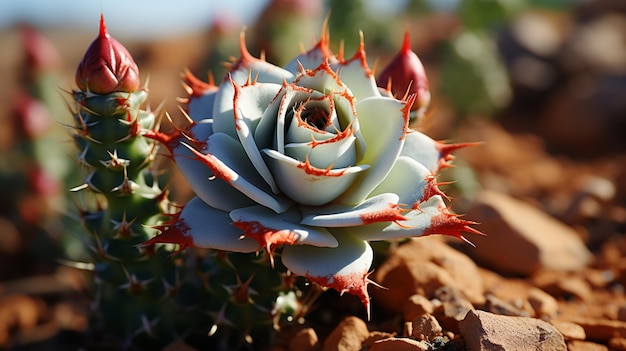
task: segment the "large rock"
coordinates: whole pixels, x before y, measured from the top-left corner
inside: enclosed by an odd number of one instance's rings
[[[567,347],[564,338],[555,327],[548,323],[539,319],[527,317],[502,316],[478,310],[467,312],[466,317],[459,324],[460,332],[469,351],[499,351],[522,350],[566,351]]]
[[[465,217],[481,224],[477,226],[486,236],[474,236],[470,239],[477,247],[468,251],[474,258],[497,272],[527,276],[532,274],[542,268],[566,271],[576,271],[584,267],[590,262],[592,255],[574,230],[534,207],[504,194],[491,191],[483,191],[476,196],[474,204]]]
[[[446,286],[462,291],[468,300],[475,304],[482,304],[485,300],[481,276],[475,263],[466,255],[452,248],[441,240],[435,237],[414,239],[392,251],[386,261],[374,272],[373,280],[387,289],[371,289],[374,302],[395,313],[401,312],[403,307],[411,296],[418,293],[430,299],[434,297],[434,293],[440,288]]]

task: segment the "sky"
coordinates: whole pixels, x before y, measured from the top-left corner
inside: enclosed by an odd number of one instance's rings
[[[0,0],[0,30],[8,29],[25,22],[39,27],[64,26],[92,31],[96,28],[101,11],[105,17],[110,34],[120,39],[131,37],[135,39],[153,39],[184,34],[208,27],[216,17],[231,19],[236,27],[254,23],[255,18],[267,5],[270,0]],[[389,11],[399,7],[408,0],[367,0],[365,4],[367,9],[374,13]],[[459,0],[432,0],[436,3],[454,2]]]
[[[43,27],[52,26],[63,26],[81,28],[92,30],[97,25],[100,13],[104,13],[109,31],[112,35],[119,37],[127,36],[130,32],[134,37],[147,39],[159,37],[174,36],[201,28],[206,28],[216,16],[227,16],[232,17],[241,24],[252,23],[255,17],[267,4],[268,0],[79,0],[0,0],[0,30],[11,28],[17,24],[25,22]]]

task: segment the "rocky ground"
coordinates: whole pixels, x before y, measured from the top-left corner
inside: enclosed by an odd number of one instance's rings
[[[626,221],[624,169],[625,155],[619,154],[595,160],[578,161],[548,154],[538,137],[511,133],[495,123],[482,120],[468,123],[459,134],[473,140],[484,140],[484,145],[460,152],[457,162],[476,171],[476,177],[483,185],[469,196],[452,200],[458,212],[479,223],[475,227],[487,235],[467,235],[475,247],[459,240],[440,237],[420,238],[394,247],[370,278],[387,289],[370,286],[373,306],[371,320],[367,319],[358,300],[350,296],[338,296],[332,292],[322,295],[307,324],[282,331],[271,350],[504,350],[626,350],[626,241],[624,237]],[[26,276],[2,282],[0,296],[0,340],[5,346],[14,345],[31,350],[77,342],[86,324],[85,310],[77,309],[77,301],[85,301],[83,276],[69,268],[58,268],[51,274]],[[189,346],[174,344],[168,350],[184,349]]]
[[[623,154],[601,161],[577,162],[548,155],[535,137],[511,134],[491,123],[479,122],[468,127],[465,133],[479,133],[486,144],[463,154],[463,158],[489,186],[478,191],[462,204],[466,217],[481,223],[477,226],[486,236],[469,236],[475,247],[459,241],[438,237],[420,238],[396,247],[373,274],[372,279],[388,289],[370,288],[374,307],[372,321],[348,315],[330,329],[301,328],[288,338],[283,349],[294,350],[532,350],[626,350],[626,296],[624,292],[624,257],[626,248],[623,233],[626,215],[624,206]],[[531,194],[544,194],[540,198]]]
[[[272,350],[548,350],[626,350],[626,243],[623,232],[626,221],[626,210],[621,202],[624,198],[624,154],[593,162],[577,162],[548,155],[540,146],[537,138],[512,134],[491,122],[480,121],[465,128],[467,135],[479,135],[484,145],[466,151],[458,157],[474,169],[485,185],[469,198],[455,200],[466,217],[479,223],[476,227],[486,236],[468,235],[475,247],[457,240],[438,237],[419,238],[394,248],[371,277],[386,289],[370,286],[373,307],[371,320],[367,320],[358,301],[350,296],[323,295],[311,317],[311,322],[301,327],[283,331]],[[49,338],[59,341],[59,331],[66,338],[77,337],[85,326],[86,318],[72,299],[81,299],[82,276],[66,268],[59,268],[53,274],[24,277],[3,282],[0,298],[0,339],[5,345],[35,346]],[[172,345],[172,351],[182,345]]]
[[[624,119],[626,49],[623,39],[607,43],[600,52],[567,43],[548,63],[570,67],[557,70],[564,75],[550,90],[534,89],[512,73],[516,97],[509,109],[494,117],[472,116],[460,122],[449,123],[440,104],[435,134],[458,141],[480,141],[484,144],[457,152],[456,168],[445,171],[441,180],[455,179],[456,183],[441,187],[452,197],[452,208],[474,222],[484,236],[467,234],[474,246],[459,240],[440,237],[421,238],[393,246],[387,255],[379,257],[371,279],[385,288],[369,285],[373,308],[369,320],[357,298],[328,291],[319,298],[305,325],[281,330],[270,351],[343,350],[570,350],[626,350],[626,151]],[[80,349],[87,320],[88,295],[83,274],[52,260],[32,261],[37,255],[27,243],[41,238],[24,236],[0,216],[0,349],[29,350],[57,350]],[[168,72],[180,70],[180,63],[166,53],[179,51],[179,43],[169,42],[157,47],[142,47],[151,64],[161,68],[151,70],[155,101],[181,94],[177,79]],[[589,31],[613,29],[603,33],[626,33],[626,17],[612,14],[594,22]],[[9,49],[0,56],[4,78],[15,74],[9,69],[17,59]],[[583,67],[564,64],[563,57],[583,52],[587,62]],[[67,33],[52,34],[60,45],[68,47]],[[190,346],[175,342],[167,350],[193,350]],[[2,34],[1,38],[9,47],[17,42],[14,36]],[[184,54],[200,56],[201,48],[191,46]],[[77,63],[80,53],[67,54],[66,61]],[[509,59],[520,54],[518,48],[504,52]],[[8,92],[0,90],[3,105],[9,104]],[[86,47],[89,39],[81,37],[74,46]],[[175,111],[175,102],[170,100],[168,110]],[[67,68],[66,76],[71,78],[71,68]],[[63,85],[72,86],[70,78]]]

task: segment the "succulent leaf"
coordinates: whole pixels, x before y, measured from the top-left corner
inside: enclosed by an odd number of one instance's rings
[[[360,298],[369,313],[369,296],[367,292],[368,274],[373,258],[373,251],[371,247],[366,241],[347,235],[337,236],[338,247],[292,246],[285,246],[281,258],[283,262],[293,273],[304,276],[324,287],[332,288],[341,293],[350,293]]]
[[[258,250],[258,246],[256,242],[249,238],[242,238],[243,232],[236,227],[232,225],[232,221],[227,212],[216,209],[203,202],[200,198],[196,197],[188,202],[178,216],[174,223],[164,227],[161,234],[154,237],[145,243],[149,245],[160,243],[169,243],[179,245],[181,250],[190,247],[212,247],[221,250],[235,252],[254,252]]]

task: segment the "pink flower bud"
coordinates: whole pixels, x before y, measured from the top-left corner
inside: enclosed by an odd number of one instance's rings
[[[52,119],[46,107],[39,101],[24,92],[22,92],[16,96],[16,118],[17,124],[24,136],[32,140],[42,136],[50,130]]]
[[[27,63],[30,68],[43,71],[55,68],[60,66],[62,60],[55,46],[34,27],[27,25],[21,27],[21,39],[25,49]]]
[[[139,77],[138,68],[132,57],[126,48],[108,34],[103,16],[101,14],[99,36],[94,40],[88,49],[76,72],[76,83],[81,90],[99,94],[108,94],[114,92],[132,92],[137,90],[140,84]]]
[[[411,108],[412,111],[418,111],[418,115],[423,114],[430,102],[430,94],[428,81],[424,67],[417,55],[411,50],[410,43],[409,33],[405,32],[403,45],[400,51],[391,61],[378,77],[377,81],[377,85],[383,88],[387,88],[392,94],[398,98],[416,93],[416,100],[414,104]]]

